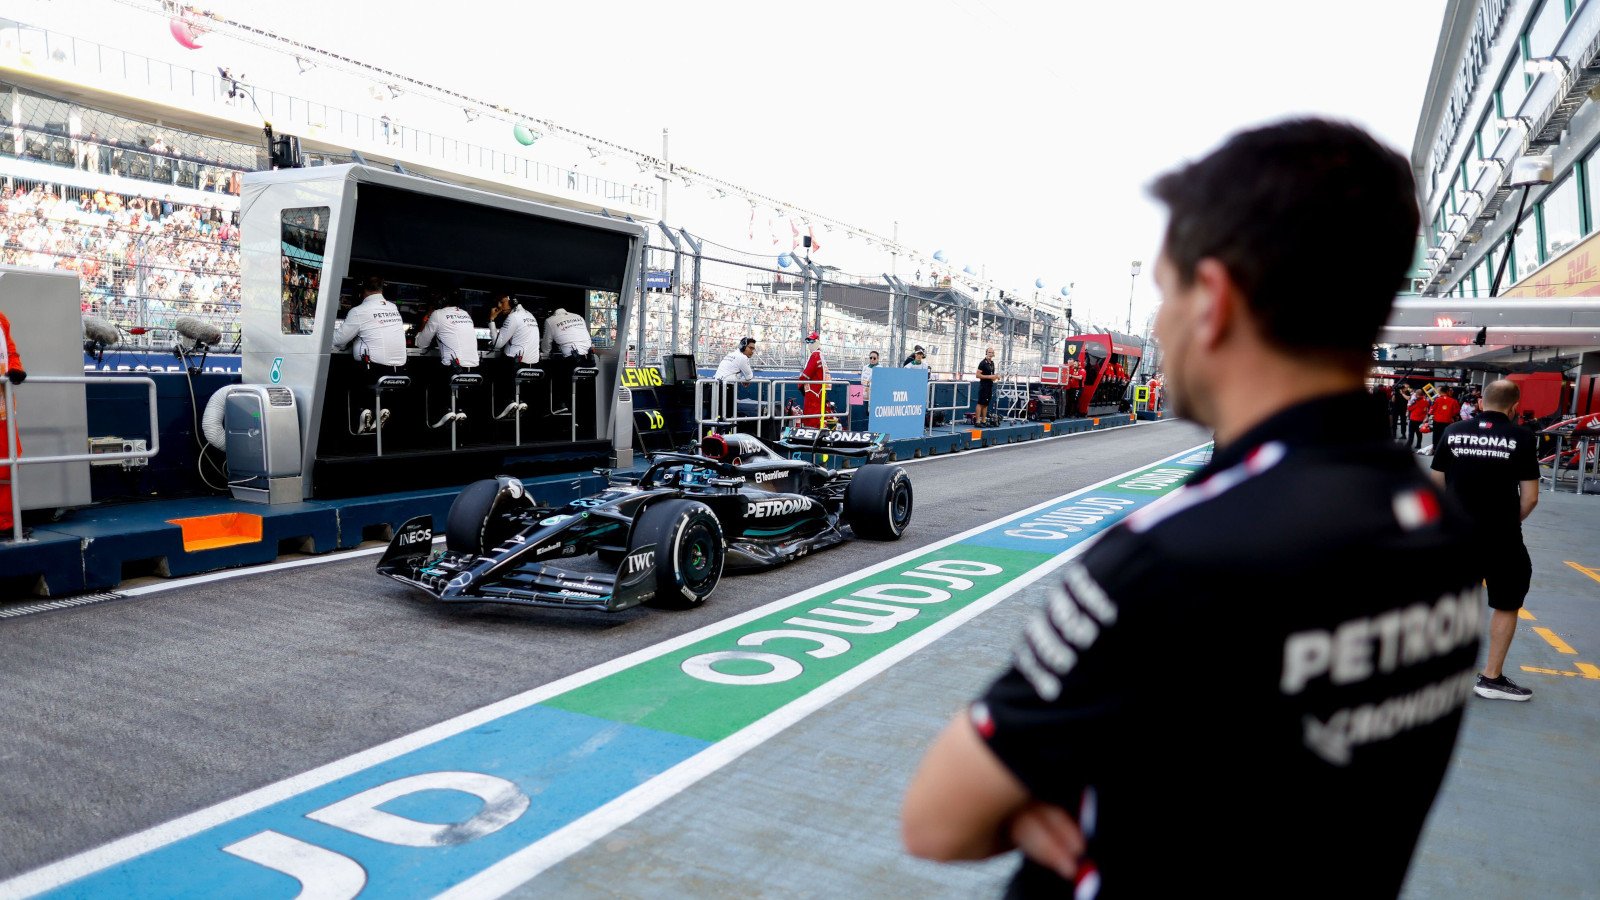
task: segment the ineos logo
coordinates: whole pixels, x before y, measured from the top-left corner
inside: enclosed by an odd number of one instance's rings
[[[401,534],[398,543],[402,546],[409,546],[421,543],[431,543],[433,535],[431,530],[427,529],[419,529],[411,532],[405,532]]]

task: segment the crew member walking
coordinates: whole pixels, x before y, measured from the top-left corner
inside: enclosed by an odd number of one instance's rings
[[[1429,413],[1430,403],[1422,390],[1413,391],[1409,406],[1409,435],[1407,442],[1407,449],[1420,450],[1422,445],[1421,429],[1423,422],[1427,420]]]
[[[1460,404],[1454,397],[1454,388],[1446,387],[1434,401],[1431,408],[1432,426],[1432,450],[1437,455],[1445,430],[1457,421]]]
[[[1409,397],[1409,389],[1402,386],[1396,385],[1390,397],[1390,410],[1392,421],[1392,434],[1399,440],[1406,440],[1407,435],[1406,418],[1407,404]]]
[[[1389,435],[1385,411],[1363,390],[1372,346],[1389,315],[1395,286],[1411,265],[1419,219],[1410,162],[1351,125],[1297,119],[1237,135],[1212,154],[1156,181],[1153,191],[1171,213],[1154,275],[1162,297],[1156,324],[1174,412],[1215,430],[1215,455],[1184,487],[1108,529],[1066,569],[1019,641],[1013,665],[935,741],[908,790],[902,815],[903,839],[914,854],[935,859],[985,858],[1017,846],[1025,856],[1007,897],[1177,897],[1206,882],[1229,896],[1395,897],[1449,760],[1474,675],[1482,592],[1474,577],[1455,566],[1414,565],[1411,557],[1456,561],[1469,550],[1470,527]],[[1335,284],[1311,286],[1302,278],[1324,245],[1358,229],[1368,237],[1366,252]],[[1172,672],[1209,672],[1204,702],[1175,693]],[[944,590],[970,589],[984,563],[955,563]],[[1305,329],[1304,309],[1340,306],[1339,320]],[[1158,745],[1169,749],[1157,763],[1129,749]],[[1034,536],[1064,527],[1043,510]],[[1057,552],[1084,538],[1062,532]]]
[[[1506,678],[1502,669],[1531,580],[1532,564],[1521,533],[1521,523],[1536,507],[1539,494],[1539,466],[1533,432],[1512,422],[1520,397],[1520,387],[1507,379],[1491,383],[1483,393],[1481,415],[1449,426],[1432,462],[1435,480],[1465,509],[1476,525],[1476,549],[1465,558],[1479,566],[1488,589],[1488,605],[1492,609],[1488,658],[1473,690],[1479,697],[1518,701],[1530,700],[1532,692]]]
[[[0,312],[0,375],[6,378],[13,386],[22,384],[28,375],[23,368],[22,359],[15,344],[9,320]],[[12,514],[13,502],[11,476],[12,467],[8,465],[0,465],[0,540],[9,540],[16,524]],[[0,458],[19,458],[21,453],[20,434],[16,437],[8,452],[4,449],[5,442],[4,435],[8,433],[8,414],[6,405],[0,397]]]

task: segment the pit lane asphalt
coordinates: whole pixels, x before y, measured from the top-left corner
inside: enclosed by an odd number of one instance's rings
[[[915,491],[914,524],[900,543],[852,542],[767,573],[726,579],[703,608],[681,612],[638,609],[612,615],[490,606],[447,607],[375,574],[373,556],[216,581],[128,600],[0,622],[0,879],[224,800],[904,552],[1204,442],[1210,436],[1190,423],[1168,421],[931,459],[908,467]]]

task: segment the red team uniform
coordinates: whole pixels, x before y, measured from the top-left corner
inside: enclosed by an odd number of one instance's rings
[[[820,382],[805,384],[802,424],[808,427],[824,428],[823,414],[825,410],[824,401],[827,385],[822,383],[828,381],[828,371],[820,347],[814,347],[800,376],[804,382]],[[817,336],[813,333],[807,342],[816,342]]]

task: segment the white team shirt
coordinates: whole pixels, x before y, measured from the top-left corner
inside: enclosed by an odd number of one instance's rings
[[[543,354],[548,355],[552,344],[559,350],[561,355],[569,355],[574,352],[587,355],[592,349],[592,342],[587,323],[583,316],[562,310],[558,310],[546,320],[540,347]]]
[[[720,363],[713,377],[717,380],[728,382],[747,382],[753,379],[753,370],[749,359],[742,351],[734,350],[728,353]]]
[[[426,349],[437,335],[440,359],[447,363],[453,360],[458,361],[462,367],[473,368],[479,366],[480,358],[476,338],[476,330],[470,314],[456,306],[438,308],[430,317],[416,339],[416,346],[420,349]]]
[[[336,350],[352,345],[352,355],[359,360],[364,356],[379,365],[402,366],[406,363],[405,327],[397,307],[383,297],[380,292],[366,296],[360,304],[353,308],[337,330],[332,345]]]
[[[503,349],[504,357],[517,359],[524,363],[537,362],[539,357],[540,331],[536,318],[518,305],[510,310],[498,332],[494,344],[497,349]]]

